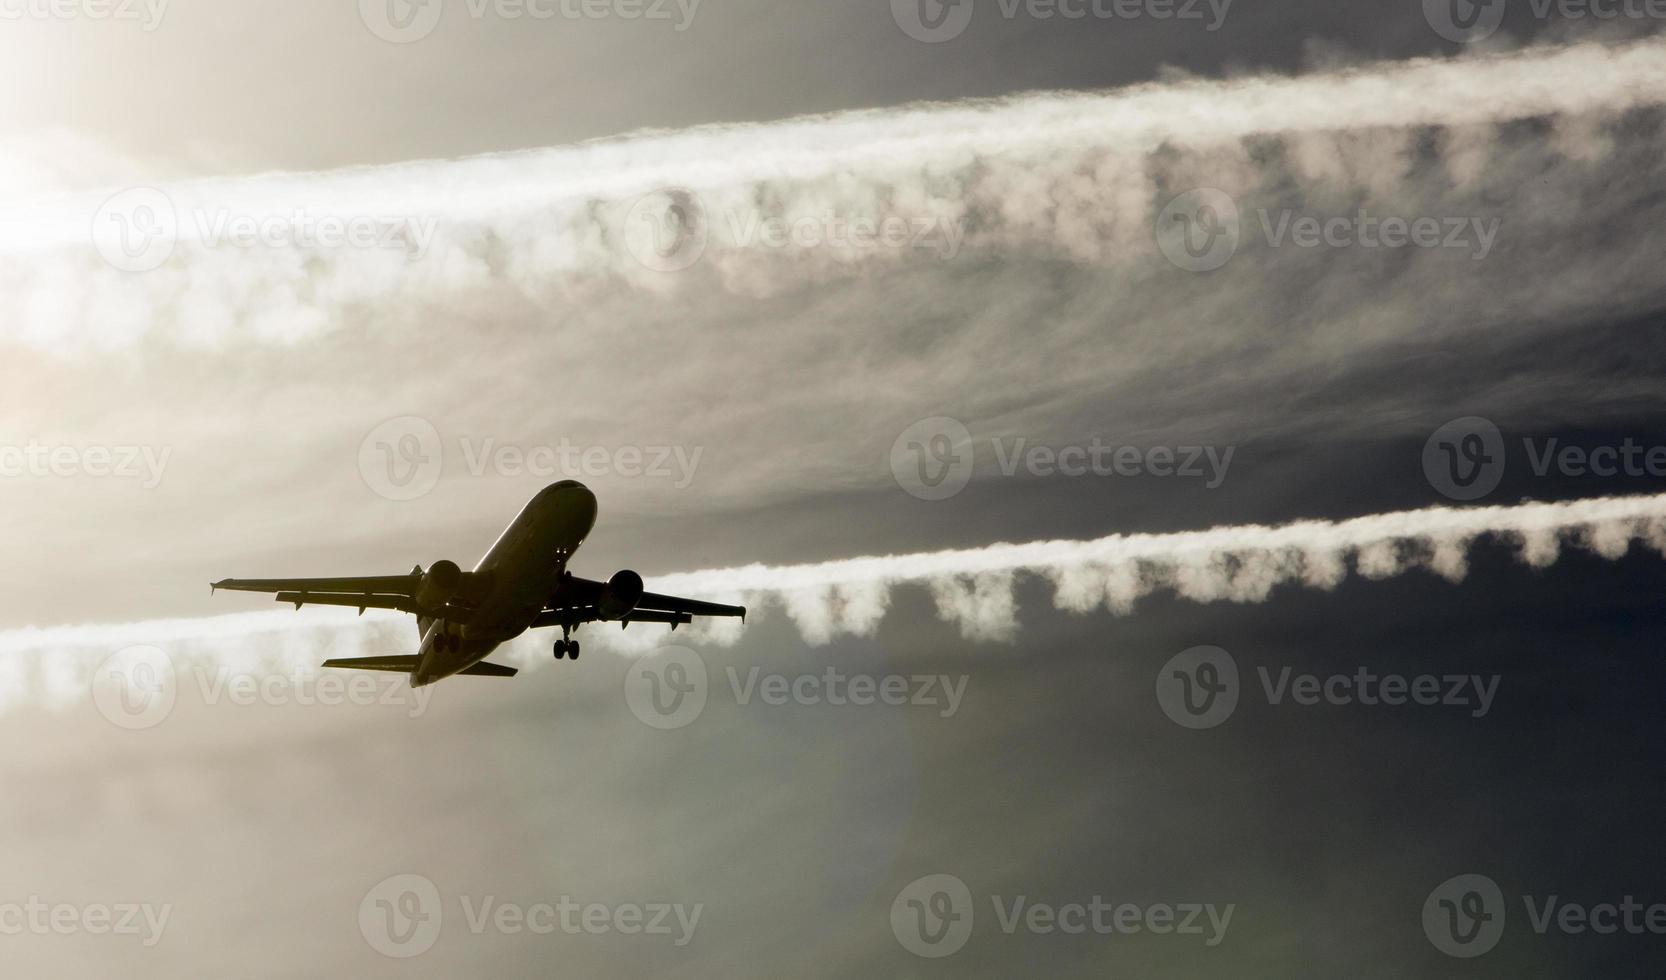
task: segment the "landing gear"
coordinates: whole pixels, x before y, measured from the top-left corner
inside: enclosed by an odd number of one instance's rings
[[[557,660],[569,657],[576,661],[580,655],[580,644],[576,641],[570,639],[572,627],[564,624],[562,628],[563,632],[563,638],[554,642],[553,655]]]

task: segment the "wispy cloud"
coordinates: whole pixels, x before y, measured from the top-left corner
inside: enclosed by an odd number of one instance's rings
[[[106,191],[16,198],[0,208],[1,287],[0,340],[52,347],[131,344],[153,333],[187,345],[218,346],[232,337],[286,343],[342,327],[363,304],[388,303],[407,309],[499,281],[534,295],[555,291],[574,300],[596,276],[663,294],[676,281],[633,246],[634,223],[699,203],[705,268],[725,291],[767,295],[865,269],[876,259],[916,258],[918,249],[852,246],[827,230],[760,247],[761,219],[801,224],[892,216],[933,224],[935,251],[1043,246],[1070,260],[1103,263],[1154,255],[1150,223],[1165,185],[1177,180],[1249,192],[1281,175],[1369,192],[1379,206],[1406,195],[1407,132],[1436,126],[1450,132],[1440,155],[1449,184],[1484,183],[1498,156],[1491,127],[1526,118],[1565,119],[1558,146],[1579,157],[1602,156],[1601,122],[1666,100],[1666,45],[1639,42],[1622,45],[1587,44],[1463,58],[1372,65],[1301,75],[1155,83],[1104,94],[1046,94],[644,135],[540,151],[329,172],[210,179],[165,185],[156,199],[122,199],[111,215]],[[160,220],[171,215],[166,261],[143,275],[105,267],[91,245],[93,234],[133,234]],[[320,224],[358,222],[392,233],[356,247],[318,246]],[[1269,135],[1286,142],[1276,165],[1244,142]]]
[[[20,445],[135,445],[172,453],[161,486],[147,491],[113,480],[18,478],[2,483],[17,551],[44,557],[7,586],[29,615],[71,621],[83,600],[43,585],[69,574],[108,595],[141,576],[152,589],[128,608],[183,609],[172,598],[220,569],[258,559],[311,564],[330,555],[297,553],[326,529],[372,566],[416,539],[459,556],[542,483],[468,468],[480,448],[677,446],[704,453],[691,485],[567,471],[596,488],[609,519],[761,506],[802,494],[890,487],[886,456],[896,436],[923,417],[954,416],[978,439],[1242,446],[1267,438],[1420,438],[1453,416],[1484,414],[1505,428],[1589,422],[1655,402],[1653,378],[1619,377],[1591,359],[1506,356],[1660,303],[1658,257],[1666,246],[1666,142],[1657,108],[1666,100],[1666,44],[1575,45],[1217,81],[1171,80],[1103,94],[1046,94],[663,133],[523,153],[362,169],[163,183],[183,236],[159,269],[131,273],[108,266],[88,241],[101,194],[14,198],[0,206],[0,342],[16,369],[0,395],[0,423]],[[285,235],[320,217],[433,218],[428,247],[307,249],[294,241],[207,249],[194,235],[198,218],[278,216]],[[1351,219],[1475,219],[1496,233],[1489,250],[1303,246],[1270,240],[1284,216]],[[446,448],[440,488],[422,501],[393,505],[365,488],[358,449],[391,415],[427,418]],[[1199,274],[1176,267],[1157,246],[1157,218],[1176,194],[1214,187],[1238,201],[1243,243],[1224,266]],[[890,215],[964,233],[952,258],[931,247],[861,248],[821,238],[741,241],[763,219],[825,231],[833,221]],[[632,211],[650,226],[697,199],[705,251],[680,272],[655,267],[631,247]],[[53,533],[95,510],[123,523],[94,572]],[[73,411],[40,414],[66,390],[78,393]]]

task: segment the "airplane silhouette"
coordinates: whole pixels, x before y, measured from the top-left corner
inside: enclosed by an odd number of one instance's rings
[[[406,575],[362,577],[277,579],[226,579],[213,583],[210,589],[270,593],[280,602],[351,607],[399,610],[416,615],[420,645],[416,655],[325,660],[322,666],[408,673],[415,688],[455,675],[514,677],[518,670],[484,660],[503,643],[530,629],[560,626],[563,638],[554,642],[554,657],[578,659],[581,645],[570,636],[579,625],[590,622],[665,623],[674,629],[698,616],[745,618],[746,608],[645,592],[641,575],[622,569],[604,583],[578,577],[567,570],[568,561],[590,533],[598,513],[595,495],[579,482],[567,480],[549,486],[534,497],[495,542],[473,571],[463,571],[451,561],[436,561],[425,572],[419,565]]]

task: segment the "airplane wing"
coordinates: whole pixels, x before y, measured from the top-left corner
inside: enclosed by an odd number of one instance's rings
[[[728,605],[649,592],[644,592],[629,611],[617,616],[604,616],[603,608],[608,584],[568,574],[545,610],[532,624],[533,628],[566,624],[573,625],[602,620],[620,622],[623,628],[633,622],[670,624],[672,628],[692,622],[695,617],[738,617],[744,621],[747,611],[745,607]]]
[[[406,575],[316,578],[226,579],[211,584],[211,591],[225,590],[273,594],[276,601],[294,604],[297,609],[306,604],[354,607],[361,613],[370,608],[394,610],[422,615],[442,616],[461,621],[486,583],[478,573],[453,571],[454,579],[448,579],[443,602],[425,609],[422,599],[425,576],[419,565]]]

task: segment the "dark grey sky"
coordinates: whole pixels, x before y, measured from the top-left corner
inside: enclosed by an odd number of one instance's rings
[[[1099,89],[1144,82],[1169,69],[1216,77],[1249,70],[1291,71],[1340,59],[1394,59],[1453,52],[1460,47],[1432,31],[1418,2],[1336,4],[1291,0],[1237,0],[1220,6],[1175,4],[1189,16],[1161,22],[1148,16],[1067,18],[1054,10],[1092,9],[1087,5],[978,0],[965,33],[943,43],[923,43],[905,35],[885,0],[832,3],[702,0],[687,19],[674,4],[664,4],[665,20],[504,17],[498,10],[562,10],[555,0],[524,5],[443,0],[443,17],[431,34],[412,44],[390,44],[371,34],[352,4],[272,6],[243,0],[170,0],[154,32],[129,22],[12,21],[1,39],[0,141],[68,130],[132,157],[207,173],[324,168],[539,147],[655,127],[671,128],[1050,89]],[[1594,30],[1631,34],[1653,23],[1540,20],[1524,3],[1514,4],[1492,42]],[[70,170],[88,161],[58,160]]]
[[[1038,17],[978,0],[967,31],[939,44],[910,38],[889,3],[702,1],[690,22],[474,17],[452,0],[430,36],[404,45],[377,38],[355,7],[173,0],[159,25],[0,19],[0,446],[165,450],[159,479],[0,475],[0,782],[0,961],[27,975],[876,977],[1095,976],[1392,977],[1658,975],[1659,936],[1535,934],[1522,900],[1666,902],[1657,823],[1662,556],[1640,545],[1611,561],[1568,539],[1559,563],[1529,569],[1499,540],[1480,541],[1460,582],[1421,571],[1237,604],[1148,596],[1128,615],[1065,612],[1045,581],[1019,579],[1009,639],[969,640],[942,612],[956,597],[915,584],[840,597],[890,603],[873,635],[806,638],[821,605],[799,594],[764,600],[735,645],[679,631],[709,669],[709,704],[686,728],[656,731],[628,706],[634,663],[590,638],[582,661],[553,663],[543,636],[503,654],[532,667],[512,682],[459,677],[419,701],[394,678],[386,704],[312,705],[284,672],[348,648],[407,653],[413,628],[326,610],[262,620],[269,603],[206,590],[220,576],[395,573],[445,557],[470,565],[532,492],[564,475],[595,486],[603,516],[576,570],[671,572],[1408,511],[1451,503],[1423,465],[1431,432],[1466,415],[1497,423],[1510,463],[1481,506],[1662,493],[1662,475],[1536,474],[1521,447],[1663,447],[1666,62],[1644,23],[1542,22],[1512,0],[1501,32],[1442,65],[1407,61],[1458,53],[1418,3],[1231,3],[1222,24]],[[430,250],[180,243],[151,270],[123,269],[87,230],[110,188],[155,183],[182,220],[276,214],[434,218]],[[1211,446],[1236,453],[1226,481],[1002,474],[984,449],[968,488],[943,502],[913,497],[891,454],[910,425],[937,415],[961,420],[981,444]],[[1004,933],[990,902],[1019,896],[1056,906],[1088,901],[1233,905],[1226,939]],[[560,900],[700,905],[695,939],[471,930],[463,900],[533,906]],[[1491,707],[1270,704],[1258,670],[1464,676],[1496,685]],[[862,677],[945,677],[965,693],[959,708],[741,703],[728,672],[819,678],[827,668]],[[822,215],[928,219],[965,237],[954,254],[734,241],[747,221]],[[1489,228],[1487,247],[1393,249],[1274,241],[1277,218],[1358,214]],[[1465,873],[1492,877],[1509,905],[1502,942],[1476,961],[1444,956],[1422,926],[1435,886]],[[1158,694],[1169,658],[1203,644],[1227,649],[1243,676],[1242,703],[1222,727],[1194,732],[1169,719]],[[971,940],[943,960],[912,955],[892,926],[911,881],[937,873],[961,878],[977,903]],[[178,665],[172,713],[136,732],[111,722],[92,668],[133,645],[157,645]],[[689,480],[471,465],[492,445],[699,451]],[[1219,268],[1191,272],[1160,236],[1166,204],[1202,186],[1230,196],[1243,240]],[[7,932],[11,908],[35,899],[77,907],[140,902],[171,914],[160,943],[53,928]],[[417,874],[437,888],[445,923],[431,950],[404,960],[377,951],[378,883]],[[655,269],[628,225],[694,200],[710,246],[685,270]],[[426,496],[391,500],[377,433],[396,449],[412,418],[433,428],[446,459]],[[544,148],[651,127],[674,131],[572,150]],[[246,706],[220,686],[233,676],[270,686]],[[1008,592],[999,584],[965,603],[1000,617]],[[989,105],[965,101],[1049,89],[1081,92]]]

